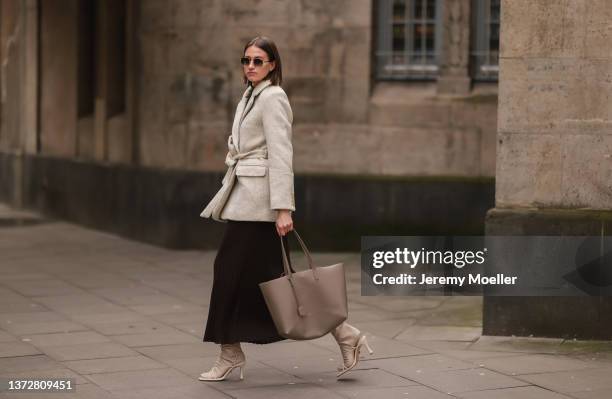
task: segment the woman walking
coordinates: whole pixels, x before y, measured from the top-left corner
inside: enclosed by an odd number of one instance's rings
[[[240,342],[264,344],[285,340],[277,331],[258,284],[279,277],[284,270],[280,243],[289,251],[286,234],[293,230],[292,213],[295,209],[294,192],[292,129],[293,114],[286,94],[281,87],[282,77],[281,59],[273,40],[259,35],[245,45],[241,61],[246,89],[237,107],[231,133],[228,139],[228,151],[225,162],[228,167],[220,189],[199,216],[226,223],[226,229],[214,263],[214,276],[207,322],[203,341],[220,344],[220,354],[211,369],[201,374],[199,379],[205,381],[223,381],[235,368],[239,368],[241,380],[246,360]],[[344,363],[338,368],[338,377],[357,366],[361,346],[365,345],[371,353],[365,336],[356,328],[345,322],[331,331],[340,347]]]

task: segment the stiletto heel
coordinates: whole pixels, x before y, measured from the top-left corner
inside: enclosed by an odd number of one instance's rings
[[[240,366],[240,379],[242,380],[244,379],[243,372],[243,366]]]
[[[373,354],[374,351],[372,350],[367,341],[367,339],[364,334],[363,338],[363,343],[362,343],[367,349],[369,353],[369,354]]]

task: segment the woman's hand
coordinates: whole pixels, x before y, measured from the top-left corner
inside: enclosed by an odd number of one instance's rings
[[[293,223],[291,215],[291,211],[283,209],[277,211],[276,226],[277,231],[280,236],[284,236],[288,232],[293,230]]]

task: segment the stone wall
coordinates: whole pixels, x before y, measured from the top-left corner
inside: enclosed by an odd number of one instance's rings
[[[40,132],[41,152],[50,155],[71,158],[78,156],[77,122],[78,118],[78,101],[77,97],[78,83],[77,75],[78,67],[77,59],[78,15],[78,0],[62,1],[52,0],[41,4],[41,39],[40,43],[43,66],[41,70],[40,107],[41,128]]]
[[[0,4],[0,13],[2,20],[0,27],[0,36],[2,44],[0,50],[0,54],[2,58],[0,79],[1,90],[0,145],[1,149],[7,151],[15,151],[22,148],[21,131],[21,106],[23,93],[20,89],[22,82],[23,55],[25,46],[23,33],[24,27],[21,5],[3,0]]]
[[[267,35],[277,42],[283,63],[283,86],[289,96],[294,113],[295,171],[300,173],[491,176],[495,173],[495,135],[497,98],[495,85],[471,90],[467,70],[467,34],[469,26],[469,1],[448,1],[448,32],[461,32],[459,41],[446,34],[448,57],[443,79],[438,83],[375,82],[372,78],[373,1],[366,0],[296,1],[154,1],[140,2],[139,34],[141,67],[139,85],[140,158],[144,165],[215,171],[221,170],[234,111],[243,91],[242,68],[238,62],[246,42],[256,35]]]
[[[612,2],[605,0],[581,0],[563,1],[506,1],[502,8],[502,25],[500,93],[496,201],[497,207],[579,208],[612,209]]]

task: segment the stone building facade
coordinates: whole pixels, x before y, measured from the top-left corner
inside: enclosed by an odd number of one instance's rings
[[[471,74],[475,26],[487,28],[492,15],[476,18],[476,9],[487,13],[499,3],[494,0],[346,0],[320,1],[80,0],[3,0],[1,9],[2,111],[0,138],[2,197],[12,202],[39,209],[56,216],[117,231],[167,245],[195,245],[193,239],[168,237],[162,231],[188,230],[208,231],[217,227],[199,228],[198,210],[218,188],[233,113],[244,88],[239,61],[244,44],[255,35],[267,35],[277,42],[283,62],[284,87],[294,110],[294,167],[297,178],[297,218],[307,226],[336,224],[338,237],[358,220],[362,231],[375,226],[410,232],[483,232],[484,212],[492,206],[498,83]],[[335,196],[345,196],[346,208],[332,210]],[[141,198],[149,199],[151,209],[133,212]],[[168,192],[159,200],[160,185]]]

